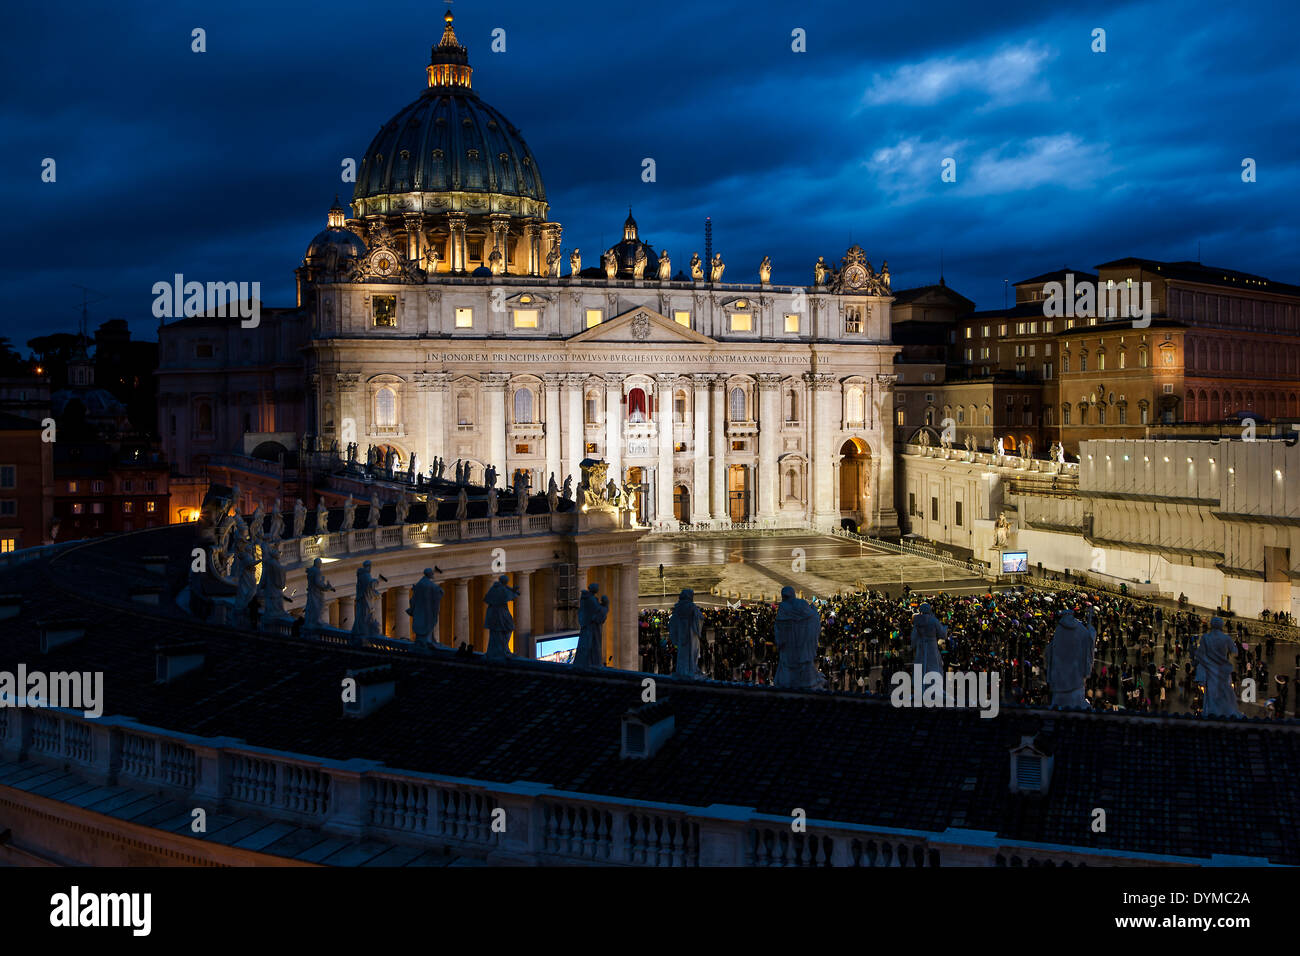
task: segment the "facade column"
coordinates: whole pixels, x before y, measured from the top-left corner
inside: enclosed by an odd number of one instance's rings
[[[811,424],[810,461],[812,471],[810,508],[812,524],[819,527],[835,528],[839,526],[838,499],[834,485],[835,467],[833,442],[838,420],[838,411],[835,406],[838,393],[833,388],[833,378],[827,373],[809,372],[804,374],[809,388]]]
[[[392,588],[394,613],[393,638],[397,640],[411,640],[411,618],[407,612],[410,606],[411,590],[410,586],[399,585]]]
[[[469,580],[465,578],[458,578],[453,583],[454,588],[453,597],[454,625],[453,643],[458,649],[461,643],[466,643],[472,649],[474,645],[473,637],[470,633],[468,595]]]
[[[758,446],[760,467],[755,470],[757,501],[757,516],[761,519],[774,519],[777,515],[779,483],[780,479],[777,461],[779,453],[778,442],[780,423],[780,388],[781,376],[776,373],[761,373],[757,375],[759,398],[759,431]]]
[[[690,518],[693,523],[708,519],[710,515],[709,474],[709,376],[705,374],[692,374],[693,388],[692,421],[693,425],[692,455],[693,465],[693,477]]]
[[[612,375],[605,378],[605,441],[604,460],[609,463],[608,476],[616,481],[620,486],[624,483],[621,463],[622,441],[622,380],[620,376]]]
[[[872,490],[874,518],[872,528],[873,533],[882,536],[893,536],[900,531],[894,489],[894,388],[898,378],[896,373],[877,374],[877,381],[880,385],[880,413],[878,418],[879,449],[873,449],[873,458],[879,465]]]
[[[674,461],[673,454],[674,436],[673,387],[678,377],[674,372],[656,375],[657,466],[656,474],[655,526],[662,528],[673,526]]]
[[[354,624],[355,616],[355,598],[351,596],[340,596],[337,601],[338,607],[338,628],[345,630],[350,630]]]
[[[515,571],[514,576],[514,587],[520,595],[514,602],[514,617],[515,627],[513,643],[513,651],[516,655],[530,659],[536,658],[532,640],[533,633],[532,626],[532,571]]]
[[[423,395],[426,412],[423,440],[419,443],[422,448],[421,467],[427,471],[434,456],[445,456],[448,445],[446,438],[446,415],[450,376],[448,372],[430,372],[418,387]]]
[[[462,212],[451,212],[446,215],[450,234],[449,247],[449,272],[462,272],[466,271],[467,256],[466,251],[466,234],[467,214]]]
[[[711,386],[710,411],[711,419],[710,432],[711,476],[710,517],[716,522],[727,518],[726,444],[725,409],[725,376],[715,374],[712,378]]]
[[[557,482],[562,484],[564,476],[562,462],[562,440],[561,399],[560,392],[562,375],[548,372],[544,377],[543,389],[544,395],[544,417],[546,468],[547,475],[542,476],[540,484],[543,489],[547,488],[550,476],[554,474]]]
[[[640,669],[639,630],[639,583],[637,566],[629,563],[621,565],[619,569],[618,621],[619,625],[615,650],[615,662],[620,669],[635,671]]]
[[[585,376],[580,374],[569,374],[564,377],[565,453],[560,480],[569,475],[573,476],[576,484],[581,475],[579,464],[585,457]]]
[[[504,475],[508,475],[506,447],[507,425],[505,410],[505,390],[510,373],[500,372],[488,372],[483,374],[483,385],[486,395],[487,412],[488,460],[485,464],[493,465]]]

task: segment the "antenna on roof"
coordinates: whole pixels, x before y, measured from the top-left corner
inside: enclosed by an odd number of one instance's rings
[[[711,217],[706,216],[705,225],[705,257],[706,269],[708,263],[711,263],[713,258],[712,251],[712,230]]]
[[[88,339],[87,328],[89,294],[94,293],[97,297],[96,302],[107,297],[103,294],[99,293],[84,286],[74,284],[74,287],[83,290],[83,300],[81,308],[79,331],[80,337],[84,340]]]

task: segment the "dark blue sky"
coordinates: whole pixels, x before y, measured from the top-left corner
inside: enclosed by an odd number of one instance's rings
[[[1020,2],[613,4],[606,2],[459,2],[452,7],[479,94],[519,126],[536,156],[566,249],[581,246],[586,264],[617,237],[630,203],[646,239],[684,266],[709,214],[730,281],[753,281],[762,255],[771,255],[777,282],[808,282],[817,255],[836,262],[852,241],[877,265],[888,258],[896,289],[937,281],[942,248],[948,284],[988,309],[1002,304],[1002,284],[1067,264],[1080,269],[1126,255],[1171,259],[1201,260],[1298,283],[1300,70],[1295,67],[1295,0],[1061,4]],[[260,281],[266,305],[293,305],[293,271],[336,193],[351,196],[339,177],[343,157],[359,157],[381,124],[420,94],[446,5],[435,1],[180,3],[53,3],[10,8],[0,116],[0,159],[10,221],[0,282],[5,311],[0,333],[18,341],[76,324],[83,284],[104,297],[91,306],[91,325],[121,315],[138,335],[153,336],[151,285],[178,272],[202,281]],[[1258,162],[1258,182],[1241,183],[1242,158]],[[207,30],[207,53],[190,52],[194,27]],[[39,181],[45,157],[57,160],[57,183]],[[957,159],[957,183],[939,180],[945,157]],[[640,181],[645,156],[657,161],[657,183]],[[1095,27],[1106,29],[1107,53],[1090,51]],[[807,53],[790,50],[795,27],[807,31]],[[491,31],[506,30],[506,52],[491,53]]]

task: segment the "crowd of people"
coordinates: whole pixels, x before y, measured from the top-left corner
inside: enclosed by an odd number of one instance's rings
[[[1201,635],[1209,629],[1209,619],[1189,610],[1169,608],[1121,596],[1083,590],[1010,590],[979,595],[934,594],[923,597],[906,590],[901,598],[874,591],[813,601],[822,619],[818,666],[834,690],[888,695],[893,672],[911,668],[911,620],[925,600],[948,632],[941,648],[945,670],[998,672],[1004,701],[1040,705],[1050,701],[1043,656],[1061,614],[1068,608],[1097,631],[1095,662],[1086,693],[1093,709],[1147,712],[1199,712],[1202,690],[1196,679],[1195,651]],[[702,675],[715,680],[772,685],[779,659],[774,640],[776,603],[703,608],[703,632],[699,668]],[[1245,623],[1233,620],[1224,626],[1237,645],[1234,687],[1247,677],[1255,681],[1257,705],[1242,704],[1243,714],[1300,717],[1300,661],[1295,644],[1254,639]],[[673,673],[676,652],[668,636],[669,608],[642,611],[640,619],[642,667],[649,672]]]

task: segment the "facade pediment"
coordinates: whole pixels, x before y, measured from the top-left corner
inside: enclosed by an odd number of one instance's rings
[[[602,343],[627,343],[716,344],[714,339],[674,322],[656,311],[647,307],[637,307],[573,336],[569,341],[573,343],[589,344]]]

